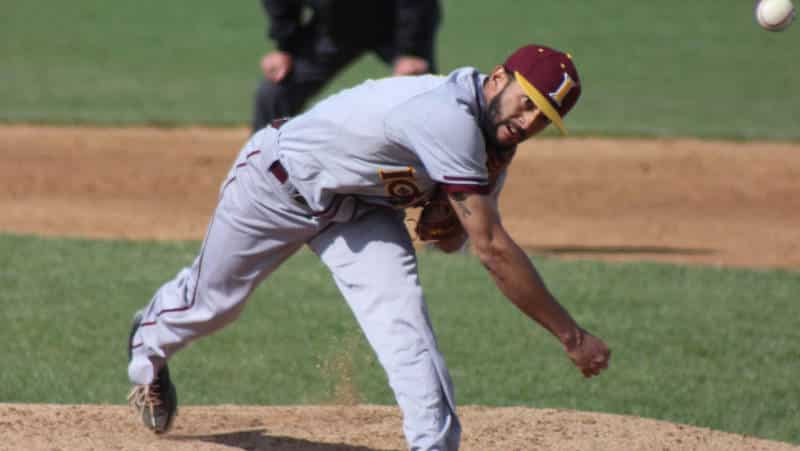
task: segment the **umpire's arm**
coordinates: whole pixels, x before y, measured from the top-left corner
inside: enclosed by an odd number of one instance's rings
[[[449,199],[472,243],[474,250],[495,281],[502,293],[524,313],[539,323],[559,339],[570,357],[583,374],[588,377],[599,374],[607,365],[610,353],[604,343],[579,327],[570,315],[555,299],[548,290],[528,257],[508,234],[501,224],[495,201],[492,196],[474,193],[454,192],[449,194]]]

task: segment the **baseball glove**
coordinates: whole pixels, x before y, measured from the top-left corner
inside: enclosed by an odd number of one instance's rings
[[[464,230],[455,212],[449,202],[447,193],[438,187],[432,198],[423,207],[416,224],[415,231],[418,238],[423,241],[437,241],[446,240],[463,234]],[[501,151],[491,148],[487,148],[487,166],[489,178],[490,188],[493,191],[501,173],[506,169],[514,154],[514,150],[506,151]]]
[[[455,212],[450,205],[447,194],[444,190],[438,187],[436,192],[430,201],[423,207],[416,224],[415,231],[418,238],[423,241],[438,241],[447,239],[462,234],[464,230]]]

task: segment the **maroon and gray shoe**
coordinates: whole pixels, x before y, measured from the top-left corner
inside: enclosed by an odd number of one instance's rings
[[[160,370],[154,380],[149,384],[135,385],[128,396],[128,402],[141,418],[144,425],[158,435],[169,431],[177,414],[177,395],[175,386],[171,381],[168,368],[166,363]],[[143,313],[139,311],[134,317],[128,341],[128,360],[132,358],[132,344],[133,338],[142,320]]]

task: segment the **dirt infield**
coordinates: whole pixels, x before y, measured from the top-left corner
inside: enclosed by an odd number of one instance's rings
[[[690,140],[622,140],[566,139],[535,141],[525,146],[512,166],[509,183],[500,202],[505,224],[513,236],[532,252],[572,258],[627,260],[633,259],[753,267],[800,268],[800,191],[800,144],[710,142]],[[62,236],[146,239],[200,239],[216,200],[217,188],[248,132],[243,129],[124,129],[0,126],[0,231]],[[398,449],[403,447],[399,414],[393,407],[359,406],[290,407],[190,406],[182,409],[174,433],[160,440],[141,430],[123,406],[65,406],[0,404],[0,449],[184,449],[347,450]],[[464,450],[786,450],[800,447],[652,420],[601,414],[524,408],[463,407]]]
[[[710,142],[691,140],[618,140],[566,139],[534,141],[522,148],[511,169],[508,187],[500,200],[504,223],[514,237],[531,251],[572,258],[639,259],[737,266],[800,268],[800,243],[797,238],[800,227],[800,144]],[[0,231],[30,232],[39,234],[122,238],[201,239],[215,202],[218,186],[247,135],[247,130],[47,128],[16,126],[0,128]]]

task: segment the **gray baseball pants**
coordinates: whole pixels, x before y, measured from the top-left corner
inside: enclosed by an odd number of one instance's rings
[[[200,252],[190,267],[185,268],[159,289],[145,309],[141,326],[133,339],[132,359],[127,370],[133,384],[148,384],[170,356],[194,340],[212,333],[236,319],[255,287],[284,261],[306,244],[316,253],[327,266],[385,371],[403,415],[403,429],[410,450],[454,450],[458,448],[461,428],[456,414],[452,383],[432,329],[419,279],[415,253],[404,224],[395,210],[374,207],[351,222],[334,222],[309,216],[308,208],[294,200],[291,179],[284,184],[268,170],[277,158],[274,150],[258,143],[275,141],[262,135],[276,132],[268,127],[255,135],[242,149],[221,189],[219,202],[211,220]]]

